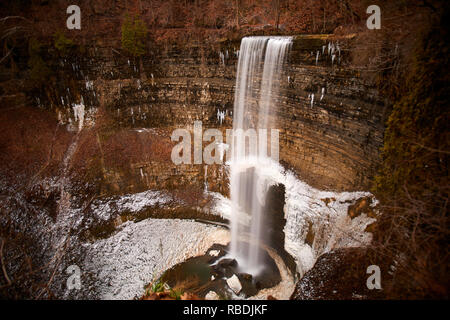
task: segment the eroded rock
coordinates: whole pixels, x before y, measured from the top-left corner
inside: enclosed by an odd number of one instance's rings
[[[205,299],[208,300],[218,300],[220,299],[217,293],[213,291],[210,291],[206,294]]]
[[[242,286],[237,276],[234,273],[234,275],[226,280],[227,283],[230,288],[235,294],[239,294],[242,289]]]

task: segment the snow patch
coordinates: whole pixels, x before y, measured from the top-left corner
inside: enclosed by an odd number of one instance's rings
[[[285,187],[285,202],[284,211],[286,222],[284,229],[285,237],[285,250],[295,258],[297,265],[297,270],[301,276],[313,266],[317,258],[322,254],[337,248],[352,247],[358,247],[368,245],[372,239],[372,233],[365,232],[365,228],[376,220],[364,214],[352,219],[347,215],[348,206],[358,199],[364,197],[374,197],[368,192],[341,192],[321,191],[310,186],[298,179],[293,172],[286,170],[278,163],[269,158],[264,159],[248,158],[243,166],[255,167],[260,179],[269,183],[268,187],[282,183]],[[212,194],[216,199],[213,211],[227,219],[231,216],[231,201],[219,194]],[[240,212],[235,214],[239,214],[240,223],[247,225],[250,217]],[[306,239],[309,232],[313,232],[312,243],[308,244]]]
[[[143,287],[160,276],[166,270],[174,265],[194,256],[204,254],[209,247],[214,243],[226,244],[229,240],[229,233],[224,229],[187,220],[171,219],[147,219],[137,223],[129,221],[121,226],[121,230],[110,238],[83,244],[88,254],[85,260],[85,264],[82,268],[83,272],[89,273],[96,279],[92,286],[96,288],[100,299],[130,299],[138,297],[144,293]]]
[[[103,220],[111,219],[112,216],[118,212],[129,212],[133,213],[138,212],[150,207],[157,206],[161,206],[169,203],[174,200],[171,196],[161,191],[148,190],[144,192],[124,195],[117,198],[110,198],[94,201],[92,204],[93,211],[95,216]]]

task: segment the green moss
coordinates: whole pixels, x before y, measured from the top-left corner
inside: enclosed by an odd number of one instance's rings
[[[181,300],[181,297],[184,293],[185,292],[181,289],[172,289],[171,287],[169,294],[170,297],[177,300]]]
[[[325,35],[319,34],[315,35],[298,35],[294,37],[292,48],[294,51],[309,50],[320,48],[327,43],[329,36],[330,35],[324,34]]]
[[[383,160],[381,171],[375,179],[374,191],[378,194],[385,195],[391,195],[403,192],[405,186],[418,194],[431,190],[435,187],[432,177],[438,177],[446,174],[447,169],[445,164],[446,156],[438,150],[448,150],[448,122],[449,114],[447,106],[448,97],[447,86],[449,82],[448,68],[449,62],[448,54],[442,54],[448,51],[448,46],[442,36],[432,34],[424,36],[414,53],[413,63],[404,88],[395,104],[387,122],[382,152]]]
[[[122,39],[121,37],[122,44],[122,48],[135,57],[141,56],[145,54],[146,48],[145,41],[148,33],[147,28],[144,22],[136,15],[133,20],[127,15],[122,25]]]
[[[66,55],[75,45],[72,39],[67,38],[61,31],[58,31],[53,35],[54,39],[54,46],[62,55]]]
[[[151,293],[155,293],[164,292],[168,286],[165,282],[161,281],[161,279],[159,279],[157,280],[152,282],[151,285],[146,288],[146,295],[148,295]]]

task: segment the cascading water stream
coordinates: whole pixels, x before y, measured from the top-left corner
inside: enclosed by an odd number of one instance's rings
[[[262,240],[262,231],[264,223],[264,202],[268,183],[261,174],[264,168],[263,164],[267,159],[267,133],[274,129],[275,122],[272,117],[276,110],[276,99],[279,89],[283,66],[292,43],[291,37],[245,37],[241,42],[237,73],[233,120],[233,129],[234,133],[231,163],[230,189],[232,204],[230,254],[238,261],[240,268],[251,274],[257,274],[262,268],[260,260],[260,247]],[[251,139],[246,133],[258,133],[258,143],[246,142]],[[246,216],[251,218],[249,228],[243,222]],[[241,135],[235,133],[240,131],[245,133]],[[274,151],[271,147],[271,157]],[[271,144],[275,140],[271,138]]]

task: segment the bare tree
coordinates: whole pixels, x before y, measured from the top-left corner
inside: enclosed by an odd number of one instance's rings
[[[236,28],[239,29],[240,27],[239,17],[240,13],[240,0],[235,0],[235,18]]]
[[[274,0],[274,4],[276,17],[276,23],[275,21],[276,27],[277,31],[279,29],[280,13],[281,9],[280,11],[280,0]]]

